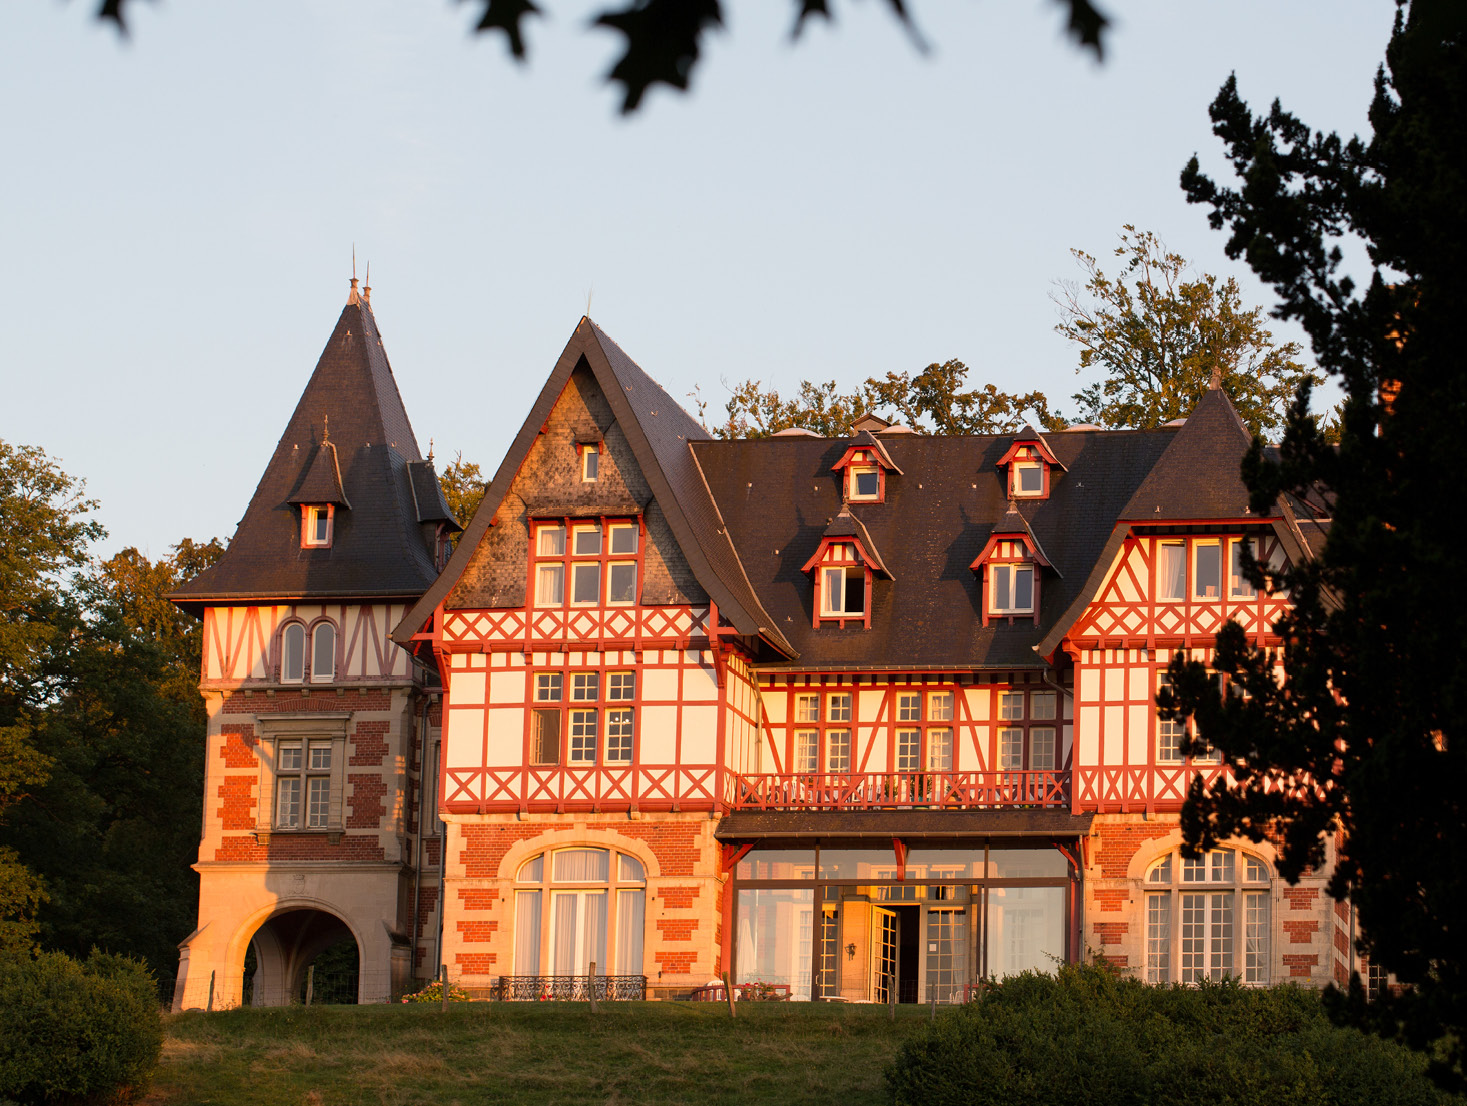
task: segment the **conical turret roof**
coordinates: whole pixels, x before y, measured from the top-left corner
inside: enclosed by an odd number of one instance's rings
[[[241,599],[335,597],[418,597],[436,578],[431,535],[421,523],[453,519],[421,455],[369,304],[359,296],[353,280],[352,293],[278,443],[224,557],[173,595],[182,604]],[[299,504],[334,504],[333,539],[329,548],[302,548]],[[420,503],[426,494],[437,502]]]

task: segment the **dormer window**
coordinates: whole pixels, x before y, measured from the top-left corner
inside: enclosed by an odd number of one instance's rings
[[[820,604],[822,618],[864,618],[866,604],[866,582],[867,570],[861,564],[841,567],[826,567],[821,570]]]
[[[332,542],[334,515],[334,505],[302,505],[302,531],[301,544],[303,548],[329,548]]]
[[[854,438],[841,457],[832,467],[832,471],[840,473],[842,498],[849,503],[880,503],[885,501],[886,483],[889,474],[900,472],[882,444],[868,432],[862,431]]]
[[[1054,470],[1065,470],[1033,427],[1026,427],[1014,440],[995,466],[1003,470],[1008,497],[1014,499],[1048,499]]]
[[[890,580],[891,576],[871,542],[869,534],[846,507],[840,514],[832,520],[815,553],[805,564],[802,570],[813,575],[813,625],[844,628],[852,624],[866,629],[870,625],[874,578],[878,575]]]
[[[582,482],[594,482],[598,480],[599,472],[600,443],[584,443],[581,447]]]
[[[1041,581],[1040,568],[1054,570],[1012,504],[1002,526],[990,538],[983,551],[970,567],[981,575],[983,622],[985,626],[995,620],[1006,620],[1011,623],[1018,617],[1039,621]]]

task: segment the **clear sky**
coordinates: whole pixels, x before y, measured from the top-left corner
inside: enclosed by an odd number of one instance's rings
[[[354,243],[360,272],[371,261],[374,311],[422,449],[476,461],[491,475],[587,304],[601,326],[676,397],[698,388],[717,413],[730,384],[751,377],[785,389],[808,377],[842,383],[956,357],[1004,390],[1044,389],[1061,412],[1074,412],[1076,350],[1055,332],[1054,282],[1078,277],[1071,246],[1105,259],[1125,222],[1153,231],[1201,271],[1238,275],[1250,302],[1273,303],[1179,191],[1178,174],[1191,153],[1226,174],[1206,108],[1231,70],[1256,112],[1276,97],[1315,128],[1360,134],[1395,7],[1387,0],[1101,0],[1115,22],[1103,65],[1062,38],[1062,7],[1050,0],[908,0],[932,50],[924,55],[875,0],[833,0],[835,24],[814,23],[792,44],[789,0],[733,0],[686,97],[658,88],[631,119],[617,115],[618,93],[602,81],[620,39],[586,27],[590,12],[621,1],[539,0],[554,16],[529,23],[530,64],[514,65],[499,37],[468,34],[480,6],[437,0],[168,0],[135,4],[129,40],[92,21],[96,0],[7,0],[0,20],[0,439],[40,446],[87,483],[110,534],[98,555],[132,544],[157,557],[178,539],[231,535],[346,298]]]

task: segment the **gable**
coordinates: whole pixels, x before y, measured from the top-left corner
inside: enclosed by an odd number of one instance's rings
[[[530,521],[534,518],[565,517],[610,518],[645,517],[647,536],[643,559],[642,601],[644,605],[683,605],[707,603],[707,593],[694,576],[626,436],[588,365],[583,358],[572,372],[508,488],[495,514],[445,601],[448,609],[523,607],[527,598]],[[600,444],[600,460],[595,481],[582,480],[580,448],[587,444]]]

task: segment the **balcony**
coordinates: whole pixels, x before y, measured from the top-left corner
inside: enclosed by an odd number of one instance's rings
[[[843,810],[911,809],[980,810],[1027,808],[1070,808],[1070,772],[1059,770],[1013,771],[1000,771],[750,775],[732,777],[729,807],[735,811]]]

